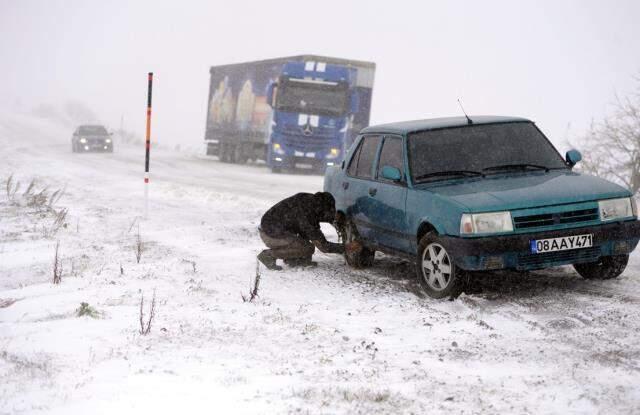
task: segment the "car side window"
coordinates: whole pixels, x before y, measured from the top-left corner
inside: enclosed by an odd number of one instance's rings
[[[350,176],[355,176],[356,174],[356,170],[361,149],[362,149],[362,144],[364,140],[362,140],[354,151],[354,154],[350,161],[350,163],[347,170],[347,174]]]
[[[377,178],[382,181],[389,181],[381,177],[381,173],[384,166],[394,167],[400,170],[403,178],[404,176],[404,168],[402,144],[402,139],[397,137],[390,137],[385,137],[377,169]]]
[[[371,179],[372,177],[372,169],[373,165],[381,139],[381,136],[370,136],[364,138],[359,155],[355,176],[360,178]]]

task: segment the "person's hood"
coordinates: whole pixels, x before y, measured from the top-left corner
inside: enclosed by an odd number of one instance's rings
[[[624,188],[601,178],[572,172],[567,170],[546,172],[539,172],[490,175],[484,178],[472,178],[419,184],[415,188],[435,193],[460,205],[472,212],[510,210],[582,202],[604,199],[630,196],[630,192]]]

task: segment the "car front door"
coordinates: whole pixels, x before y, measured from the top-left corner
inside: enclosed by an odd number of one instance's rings
[[[368,217],[372,224],[373,237],[378,245],[410,253],[411,239],[407,232],[406,207],[407,188],[404,169],[403,142],[400,136],[386,135],[383,139],[382,146],[375,168],[374,175],[375,181],[371,186],[374,190],[369,192],[370,201],[367,205],[368,209]],[[400,180],[390,180],[382,177],[382,170],[384,166],[399,169],[401,176]]]

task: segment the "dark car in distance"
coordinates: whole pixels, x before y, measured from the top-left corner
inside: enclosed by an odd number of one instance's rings
[[[75,130],[72,137],[72,152],[76,153],[93,152],[113,152],[113,143],[111,135],[103,125],[80,125]]]

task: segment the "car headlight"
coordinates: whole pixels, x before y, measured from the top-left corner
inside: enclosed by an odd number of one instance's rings
[[[329,152],[326,156],[327,159],[333,159],[337,158],[340,154],[340,149],[336,148],[331,148]]]
[[[285,153],[286,152],[282,149],[280,144],[278,143],[274,143],[273,145],[273,149],[274,153],[280,155],[284,155]]]
[[[635,216],[634,204],[629,197],[625,198],[602,200],[598,202],[601,221],[608,221]]]
[[[87,139],[85,138],[80,138],[80,143],[84,143],[83,144],[87,142]]]
[[[105,138],[105,143],[111,143],[112,140],[108,138],[106,140]]]
[[[460,234],[474,234],[497,233],[509,232],[513,231],[513,225],[510,212],[506,211],[504,212],[497,212],[473,214],[463,214],[461,218],[460,229]]]

